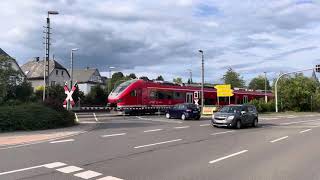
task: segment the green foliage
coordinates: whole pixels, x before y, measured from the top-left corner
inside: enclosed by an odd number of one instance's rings
[[[302,75],[304,74],[297,74],[293,76],[286,76],[279,80],[278,85],[278,95],[279,109],[282,111],[292,110],[293,111],[310,111],[311,109],[311,97],[315,97],[315,102],[317,102],[319,87],[318,82],[312,78],[306,77]],[[319,104],[315,103],[314,106],[315,107]]]
[[[136,79],[137,78],[135,74],[134,73],[130,73],[128,77],[128,78],[132,79]]]
[[[60,112],[53,109],[40,104],[21,104],[23,105],[7,106],[0,106],[0,132],[4,131],[25,130],[38,130],[55,128],[71,126],[75,124],[74,119],[74,114],[66,111],[62,111]]]
[[[164,78],[160,75],[155,79],[158,81],[164,81]]]
[[[183,82],[181,77],[176,77],[178,78],[174,78],[173,81],[173,82],[178,84],[182,84]]]
[[[239,73],[235,72],[232,68],[228,68],[227,72],[224,74],[222,80],[223,80],[225,84],[230,84],[233,89],[235,87],[242,88],[245,86],[245,82],[242,77],[241,77]]]
[[[88,105],[106,105],[107,101],[108,94],[104,91],[104,89],[99,85],[96,86],[92,87],[91,92],[87,95],[82,103]]]
[[[261,99],[257,100],[259,99],[255,99],[251,101],[248,103],[254,105],[257,109],[257,111],[261,113],[264,112],[274,112],[275,110],[275,103],[272,99],[272,101],[267,101],[269,102],[265,103],[265,100]]]
[[[265,88],[265,77],[260,75],[260,76],[254,78],[250,81],[248,89],[249,87],[249,89],[258,90],[264,90]],[[266,81],[266,86],[267,90],[271,90],[271,88],[269,80]]]
[[[143,76],[138,79],[141,79],[146,81],[150,81],[148,77],[144,76]]]

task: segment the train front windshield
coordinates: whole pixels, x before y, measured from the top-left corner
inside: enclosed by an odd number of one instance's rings
[[[137,81],[138,80],[130,80],[125,82],[124,82],[117,86],[112,92],[113,93],[116,95],[120,93],[126,89],[129,85]]]

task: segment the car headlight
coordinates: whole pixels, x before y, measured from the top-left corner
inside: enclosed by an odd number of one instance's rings
[[[216,118],[215,117],[214,113],[212,116],[212,119]]]
[[[229,121],[234,119],[234,116],[228,116],[227,120],[229,120]]]

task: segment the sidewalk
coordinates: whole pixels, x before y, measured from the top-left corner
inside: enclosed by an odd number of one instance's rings
[[[0,133],[0,148],[11,146],[15,146],[19,145],[30,144],[34,143],[47,141],[64,138],[66,137],[73,136],[84,133],[93,129],[98,125],[96,124],[79,124],[77,125],[72,127],[55,129],[46,130],[34,131],[20,131],[4,133]]]

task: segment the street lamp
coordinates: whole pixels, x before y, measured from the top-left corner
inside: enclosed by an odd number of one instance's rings
[[[73,67],[74,55],[74,51],[78,51],[80,49],[76,48],[72,48],[74,49],[71,49],[71,57],[70,62],[71,60],[70,69],[70,91],[71,91],[73,84]],[[67,105],[67,110],[70,110],[71,108],[70,100],[68,100]]]
[[[109,74],[108,87],[108,93],[110,93],[110,89],[111,88],[110,85],[111,87],[111,82],[112,76],[111,78],[112,73],[111,75],[112,71],[112,69],[115,69],[115,67],[111,66],[107,68],[109,68]]]
[[[201,54],[202,63],[201,72],[202,79],[201,94],[201,110],[203,113],[204,101],[204,54],[203,50],[200,49],[199,51]]]
[[[267,72],[264,72],[265,76],[265,103],[267,103]]]
[[[46,58],[44,63],[45,65],[43,66],[46,66],[44,74],[44,84],[43,97],[43,101],[45,100],[46,88],[47,85],[49,87],[50,83],[49,76],[50,69],[49,68],[50,49],[50,28],[50,15],[57,15],[60,13],[57,11],[48,11],[47,14],[47,20],[46,18],[47,24],[45,34],[46,34],[45,41],[46,39],[45,46],[46,44],[45,50],[46,48]],[[47,91],[48,97],[49,95],[49,89]],[[47,80],[46,78],[47,75]]]
[[[188,73],[189,71],[190,79],[190,84],[192,84],[192,69],[187,69]]]

